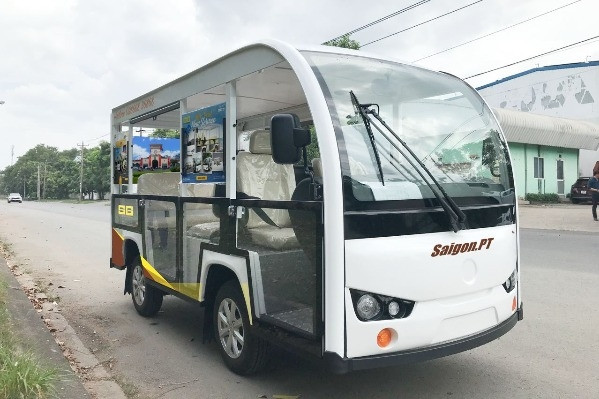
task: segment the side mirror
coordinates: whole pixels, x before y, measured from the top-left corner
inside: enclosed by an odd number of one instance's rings
[[[299,119],[296,115],[290,114],[275,114],[271,120],[271,144],[273,161],[278,164],[296,164],[301,158],[300,149],[310,144],[311,139],[309,130],[301,128]]]

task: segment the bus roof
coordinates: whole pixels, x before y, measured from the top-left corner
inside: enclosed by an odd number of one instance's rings
[[[353,55],[397,62],[397,61],[366,52],[330,46],[304,46],[300,48],[294,47],[287,43],[275,40],[265,40],[244,46],[172,81],[116,107],[112,111],[112,124],[129,123],[134,124],[138,121],[150,118],[154,115],[161,115],[179,108],[179,101],[183,99],[262,69],[284,61],[291,62],[292,58],[297,59],[300,51],[324,52]],[[165,122],[163,117],[163,124],[175,123],[175,120]],[[293,66],[295,70],[299,66],[296,61]],[[161,125],[149,127],[167,127]]]

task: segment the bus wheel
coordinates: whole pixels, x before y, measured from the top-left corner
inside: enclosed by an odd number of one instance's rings
[[[223,359],[228,368],[237,374],[244,375],[254,374],[259,371],[265,366],[268,355],[268,342],[251,334],[247,309],[237,281],[231,280],[223,284],[219,290],[214,303],[213,320],[214,332]]]
[[[132,298],[135,309],[141,315],[145,317],[153,316],[160,310],[163,299],[163,293],[158,289],[147,284],[139,258],[136,258],[132,265],[133,269],[130,275],[131,281]]]

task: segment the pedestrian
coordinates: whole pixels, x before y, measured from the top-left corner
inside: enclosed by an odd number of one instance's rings
[[[593,175],[592,173],[593,177],[598,171],[599,173],[599,161],[596,161],[596,162],[593,168]]]
[[[587,184],[587,188],[592,192],[592,215],[594,220],[597,221],[597,206],[599,203],[599,170],[594,171],[594,175],[589,180]]]

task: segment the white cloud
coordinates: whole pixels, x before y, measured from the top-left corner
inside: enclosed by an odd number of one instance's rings
[[[149,156],[150,154],[149,150],[148,149],[133,143],[132,148],[133,159],[145,158]]]

